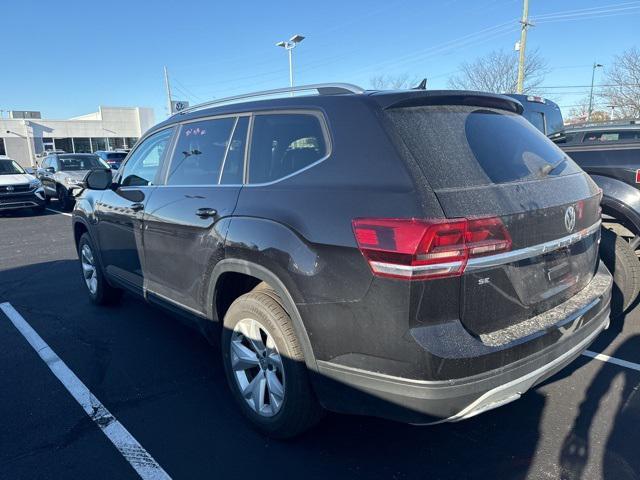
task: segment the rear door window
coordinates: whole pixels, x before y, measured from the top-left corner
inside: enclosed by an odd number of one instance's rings
[[[250,151],[248,182],[254,184],[276,181],[301,170],[324,158],[327,154],[327,146],[322,126],[318,116],[311,114],[287,114],[259,114],[255,116]]]
[[[225,117],[227,118],[212,119],[188,123],[181,126],[169,171],[166,184],[171,185],[213,185],[218,183],[224,157],[226,153],[233,127],[236,121],[236,117]]]
[[[402,140],[434,189],[457,188],[532,180],[549,176],[563,175],[580,172],[579,167],[558,147],[521,115],[496,109],[454,105],[450,106],[432,106],[392,109],[387,112]]]

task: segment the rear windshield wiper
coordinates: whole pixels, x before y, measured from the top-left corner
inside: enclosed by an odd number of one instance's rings
[[[544,165],[539,171],[540,176],[543,177],[548,175],[559,167],[566,162],[567,158],[565,155],[564,157],[555,163],[551,164],[551,163]]]

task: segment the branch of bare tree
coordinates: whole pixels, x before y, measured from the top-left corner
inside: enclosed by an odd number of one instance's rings
[[[512,53],[499,50],[490,53],[471,62],[463,62],[460,67],[460,73],[449,80],[449,87],[455,89],[484,91],[498,93],[512,93],[516,92],[517,82],[518,57]],[[542,58],[537,50],[533,50],[526,56],[523,93],[534,93],[541,85],[546,74],[549,70],[546,61]]]

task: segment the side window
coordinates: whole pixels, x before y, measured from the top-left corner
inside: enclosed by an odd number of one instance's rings
[[[42,167],[40,168],[45,169],[49,167],[49,160],[50,159],[46,158],[42,161],[41,166]]]
[[[274,181],[296,172],[310,165],[324,157],[328,151],[319,118],[310,114],[266,114],[255,116],[251,143],[249,165],[249,183],[255,184]]]
[[[233,127],[236,121],[235,117],[199,121],[182,125],[174,152],[167,179],[167,185],[210,185],[217,184],[219,180],[223,162],[226,153]]]
[[[528,118],[533,125],[540,131],[545,134],[546,134],[544,114],[540,112],[531,112],[528,117]]]
[[[234,130],[232,139],[228,147],[221,171],[219,184],[243,184],[244,159],[246,146],[246,141],[249,119],[250,118],[249,117],[239,117]]]
[[[133,153],[122,170],[121,178],[120,182],[122,186],[144,186],[151,185],[160,166],[164,153],[170,142],[174,129],[168,128],[157,133],[146,139]]]

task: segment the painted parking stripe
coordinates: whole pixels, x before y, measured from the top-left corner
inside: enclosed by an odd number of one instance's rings
[[[48,211],[60,214],[71,217],[72,215],[69,213],[64,212],[49,208],[46,208]]]
[[[601,361],[614,364],[620,366],[638,371],[640,371],[640,364],[620,359],[603,354],[594,352],[588,350],[584,352],[583,351],[583,355]]]
[[[111,413],[102,404],[67,366],[10,303],[1,303],[0,308],[69,392],[81,406],[90,418],[99,426],[102,431],[139,475],[143,480],[170,480],[169,476],[155,460]]]

